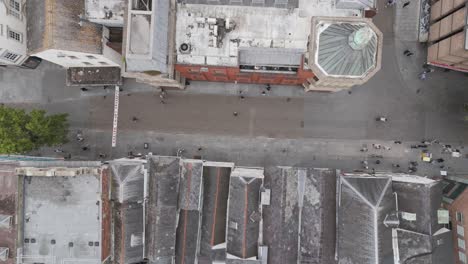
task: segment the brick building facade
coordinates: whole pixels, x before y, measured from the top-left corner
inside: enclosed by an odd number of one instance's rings
[[[450,180],[444,180],[443,201],[443,207],[449,210],[450,222],[449,226],[452,230],[454,250],[454,254],[455,264],[462,264],[467,263],[467,254],[468,254],[466,245],[468,241],[467,237],[468,233],[465,233],[468,227],[468,187],[468,180],[454,177],[450,177]]]
[[[226,82],[252,83],[263,84],[302,85],[308,78],[312,78],[315,76],[312,71],[304,68],[303,62],[300,67],[290,72],[270,71],[272,72],[263,71],[243,70],[239,67],[216,66],[194,65],[177,64],[175,68],[182,76],[189,80],[205,81]]]

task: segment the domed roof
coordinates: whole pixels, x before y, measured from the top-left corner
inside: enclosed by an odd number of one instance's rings
[[[363,76],[376,66],[376,58],[378,46],[378,39],[376,34],[370,26],[365,23],[359,23],[345,22],[343,23],[320,23],[318,26],[319,35],[318,36],[318,53],[316,57],[316,63],[328,76],[345,76],[353,78],[357,78]]]

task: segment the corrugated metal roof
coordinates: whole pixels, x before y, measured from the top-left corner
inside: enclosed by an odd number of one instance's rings
[[[239,64],[242,65],[267,66],[299,66],[301,63],[302,57],[305,51],[300,49],[269,48],[243,48],[239,50]]]

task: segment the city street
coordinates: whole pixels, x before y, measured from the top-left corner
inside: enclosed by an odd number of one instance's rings
[[[219,161],[233,161],[241,165],[257,166],[266,164],[311,166],[341,168],[348,170],[361,169],[361,163],[370,153],[359,152],[362,145],[376,143],[392,146],[392,150],[382,151],[383,163],[372,167],[378,170],[392,169],[392,163],[402,164],[402,170],[406,170],[408,160],[419,160],[421,151],[408,149],[410,144],[426,139],[432,139],[461,148],[468,143],[468,124],[464,119],[467,114],[463,109],[463,104],[468,102],[468,80],[465,74],[437,69],[423,81],[418,79],[426,54],[425,46],[413,41],[402,41],[393,28],[394,10],[381,8],[374,22],[384,33],[382,69],[365,85],[336,93],[304,93],[302,87],[288,86],[275,86],[265,95],[260,94],[264,86],[235,84],[193,82],[183,91],[169,90],[163,105],[156,88],[137,83],[133,80],[125,80],[120,98],[117,147],[111,150],[114,93],[112,89],[92,88],[84,93],[77,87],[65,87],[65,70],[44,61],[36,70],[0,68],[0,102],[9,105],[28,108],[42,108],[53,113],[69,113],[71,126],[70,143],[62,148],[72,153],[73,159],[95,159],[100,152],[115,158],[125,156],[130,150],[135,153],[149,151],[159,154],[172,155],[180,148],[185,148],[187,156],[196,156]],[[447,159],[447,169],[454,174],[468,173],[468,163],[465,158]],[[439,166],[429,165],[421,169],[421,174],[434,175],[439,173]],[[77,130],[82,130],[86,141],[80,145],[72,139]],[[411,58],[403,56],[403,49],[411,48],[416,54]],[[374,121],[377,116],[387,116],[388,122],[383,123]],[[50,148],[34,154],[56,155]],[[150,143],[151,148],[147,150],[142,149],[144,141]],[[85,152],[79,147],[85,143],[91,150]],[[393,146],[393,140],[403,141],[403,145]],[[239,97],[240,90],[246,99]],[[131,121],[136,116],[138,121]]]

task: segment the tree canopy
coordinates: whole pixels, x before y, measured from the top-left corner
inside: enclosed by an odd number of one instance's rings
[[[43,146],[56,146],[67,142],[68,127],[67,114],[46,115],[45,110],[33,110],[27,113],[25,110],[12,108],[1,105],[0,108],[0,154],[22,154],[39,148]]]

